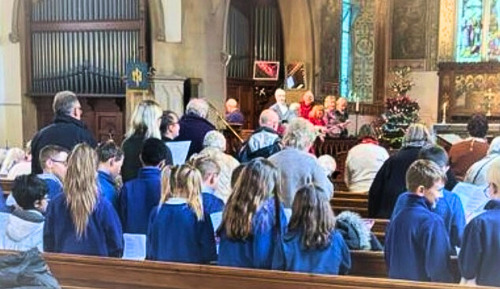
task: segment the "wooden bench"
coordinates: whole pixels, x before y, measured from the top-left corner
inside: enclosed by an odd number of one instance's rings
[[[352,211],[357,213],[363,217],[368,217],[368,197],[363,198],[359,193],[352,193],[352,196],[347,196],[345,197],[339,196],[340,194],[334,191],[334,197],[330,201],[332,207],[335,213],[338,214],[343,211]]]
[[[13,183],[14,181],[10,179],[0,178],[0,186],[5,194],[10,194],[11,190],[12,192]]]
[[[339,288],[429,288],[435,289],[448,288],[466,288],[456,284],[445,284],[426,282],[418,282],[354,276],[341,276],[321,275],[287,272],[223,267],[217,266],[147,261],[132,261],[110,258],[48,253],[44,253],[44,257],[54,275],[64,288],[146,288],[193,289],[204,288],[211,289],[228,288],[243,289],[258,288],[279,289],[312,288],[316,289]],[[353,273],[360,273],[375,277],[385,276],[385,265],[382,254],[378,253],[360,251],[352,253],[353,263]],[[0,251],[0,255],[11,253],[7,251]]]

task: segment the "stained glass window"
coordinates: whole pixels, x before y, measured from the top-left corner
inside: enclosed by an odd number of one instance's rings
[[[351,34],[352,12],[352,5],[350,0],[342,0],[342,5],[341,42],[340,80],[340,96],[347,97],[351,86],[350,73],[350,66]]]
[[[500,0],[490,0],[490,12],[488,32],[488,45],[487,49],[488,53],[488,58],[493,59],[500,60]]]

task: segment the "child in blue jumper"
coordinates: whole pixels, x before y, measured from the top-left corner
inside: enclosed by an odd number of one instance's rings
[[[100,194],[110,202],[116,210],[118,207],[118,191],[116,179],[120,173],[123,162],[123,151],[112,141],[105,142],[99,145],[96,150],[99,159],[98,174],[98,183]]]
[[[217,231],[220,238],[218,265],[227,266],[270,269],[275,245],[286,229],[286,218],[282,204],[279,199],[280,192],[279,171],[268,159],[256,158],[245,165],[238,178],[226,205],[221,224]]]
[[[63,181],[67,170],[67,166],[68,150],[62,147],[55,145],[50,145],[43,147],[39,154],[39,160],[43,173],[38,175],[39,178],[43,180],[46,184],[49,190],[48,196],[50,200],[54,198],[58,195],[63,193]]]
[[[149,230],[147,238],[147,259],[154,260],[194,263],[208,263],[216,260],[216,250],[213,225],[209,216],[204,213],[201,200],[201,186],[202,180],[199,171],[190,164],[174,167],[168,178],[168,167],[163,173],[162,181],[163,185],[162,199],[160,205],[152,210],[150,220]]]
[[[385,246],[385,258],[388,274],[390,278],[420,281],[449,282],[453,281],[450,268],[450,261],[451,249],[447,231],[442,217],[432,211],[441,195],[444,186],[445,172],[434,162],[427,160],[416,160],[408,169],[406,173],[406,185],[409,191],[399,197],[398,204],[400,209],[393,214],[386,231]]]
[[[459,268],[464,279],[469,280],[475,280],[476,285],[493,286],[500,286],[500,207],[500,160],[497,159],[492,162],[488,171],[489,193],[491,200],[484,206],[485,211],[471,220],[467,225],[465,229],[461,249],[459,255]]]
[[[283,237],[281,242],[275,248],[272,265],[272,269],[323,274],[346,274],[351,266],[350,252],[341,234],[335,230],[335,218],[326,193],[319,187],[313,184],[309,184],[299,189],[295,195],[292,207],[292,215],[288,227],[288,231]]]
[[[191,157],[190,163],[197,168],[201,174],[202,178],[202,186],[201,191],[203,207],[204,211],[209,215],[213,213],[222,212],[224,208],[224,203],[222,199],[218,198],[215,194],[218,187],[219,179],[219,175],[221,170],[219,165],[217,164],[215,160],[208,155],[204,154],[196,154]]]
[[[168,155],[167,147],[161,140],[153,138],[145,140],[140,157],[143,166],[138,172],[137,178],[127,181],[123,186],[119,198],[119,211],[124,233],[141,234],[147,234],[149,218],[151,210],[160,203],[161,191],[161,170],[164,166]]]
[[[64,194],[60,194],[50,201],[47,211],[44,229],[44,250],[50,252],[116,257],[121,257],[123,248],[121,224],[115,211],[110,203],[99,195],[97,188],[96,173],[98,161],[95,151],[88,144],[79,144],[73,149],[68,160],[68,168],[64,183]]]

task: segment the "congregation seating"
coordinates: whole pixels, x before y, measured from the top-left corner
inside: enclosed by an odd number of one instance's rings
[[[234,268],[206,265],[145,261],[133,261],[111,258],[50,253],[44,253],[43,255],[51,270],[63,288],[180,288],[184,289],[199,288],[265,288],[276,289],[313,288],[317,289],[330,288],[463,288],[456,284],[445,284],[426,282],[417,282],[387,279],[383,253],[379,252],[353,251],[351,276],[318,275],[288,272]],[[12,251],[0,251],[0,256],[13,253]],[[451,261],[457,274],[456,258]]]
[[[331,205],[335,213],[338,214],[343,211],[352,211],[358,213],[362,217],[368,217],[368,194],[366,193],[349,192],[341,191],[335,191],[333,197],[331,201]]]

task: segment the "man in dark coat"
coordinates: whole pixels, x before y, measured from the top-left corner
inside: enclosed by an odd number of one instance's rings
[[[190,100],[187,106],[185,115],[182,116],[179,122],[180,127],[179,134],[175,141],[192,141],[188,153],[186,160],[195,153],[199,153],[203,148],[203,141],[206,134],[210,131],[215,130],[215,126],[206,119],[208,114],[208,103],[204,99],[197,98]]]
[[[79,101],[76,95],[70,91],[62,91],[55,95],[53,103],[53,109],[55,116],[53,123],[43,128],[35,134],[32,140],[32,173],[39,174],[43,172],[39,162],[39,154],[42,148],[48,145],[57,145],[71,151],[73,147],[80,143],[86,143],[95,148],[97,143],[85,124],[81,121],[82,109]]]

